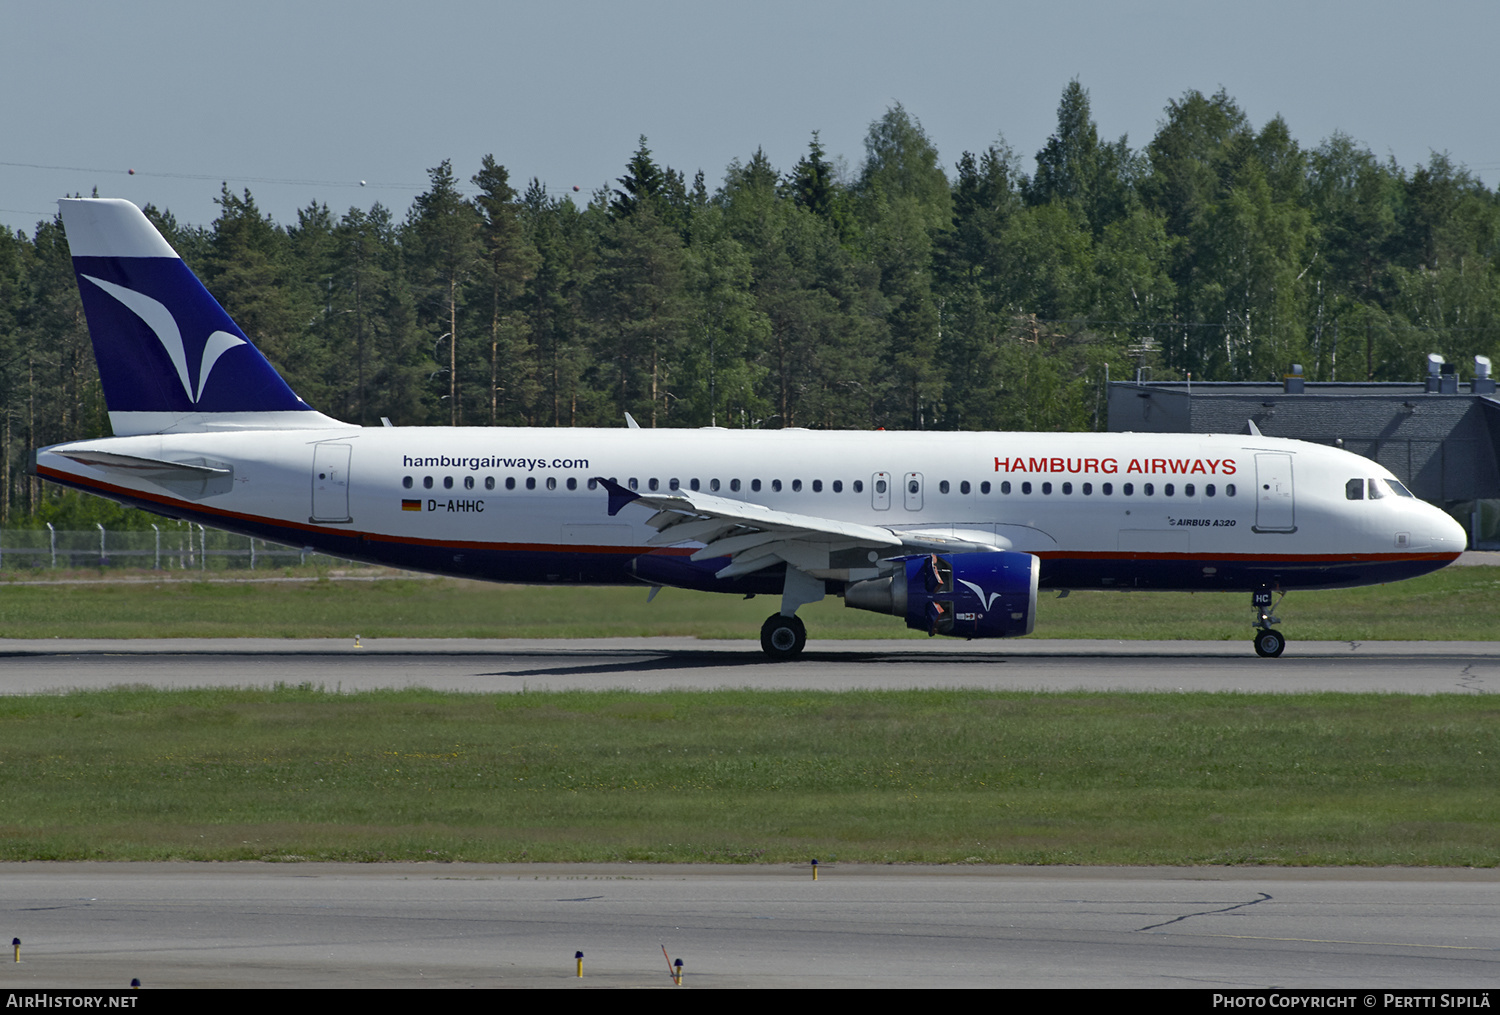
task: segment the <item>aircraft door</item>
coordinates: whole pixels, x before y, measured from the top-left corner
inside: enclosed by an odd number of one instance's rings
[[[872,477],[871,487],[872,493],[872,505],[875,510],[889,510],[891,503],[891,475],[886,472],[877,472]]]
[[[923,508],[922,473],[911,472],[904,475],[903,484],[905,508],[910,511],[919,511]]]
[[[314,447],[314,459],[312,477],[312,514],[310,520],[314,522],[350,522],[348,478],[352,446],[345,444],[318,443]]]
[[[1296,530],[1294,507],[1292,455],[1280,453],[1258,453],[1256,457],[1256,520],[1254,532],[1290,533]]]

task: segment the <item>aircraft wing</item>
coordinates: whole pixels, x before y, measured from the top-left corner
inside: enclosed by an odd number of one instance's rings
[[[655,510],[646,524],[657,531],[648,542],[655,547],[696,541],[705,544],[690,556],[695,561],[728,556],[731,562],[715,574],[722,579],[751,573],[784,561],[813,575],[831,569],[831,556],[842,551],[873,550],[881,557],[893,557],[939,549],[943,552],[997,550],[1001,547],[939,536],[911,533],[903,535],[883,527],[773,509],[744,501],[698,492],[640,493],[596,477],[609,493],[609,513],[613,515],[632,502]]]

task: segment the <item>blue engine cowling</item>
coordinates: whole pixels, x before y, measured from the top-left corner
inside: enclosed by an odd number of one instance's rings
[[[845,589],[845,606],[905,617],[907,627],[935,634],[969,638],[1013,637],[1029,634],[1034,629],[1040,562],[1035,555],[1006,551],[927,555],[899,558],[897,571],[890,577],[855,583]]]

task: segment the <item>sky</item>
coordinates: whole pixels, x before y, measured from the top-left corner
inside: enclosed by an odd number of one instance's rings
[[[717,186],[732,159],[747,160],[759,146],[783,173],[803,155],[813,132],[856,173],[869,126],[897,101],[921,123],[949,171],[965,150],[979,151],[1003,136],[1028,172],[1055,125],[1059,97],[1074,77],[1089,91],[1100,135],[1142,147],[1152,138],[1170,101],[1191,90],[1229,93],[1257,128],[1279,113],[1301,145],[1314,148],[1337,130],[1408,169],[1443,151],[1495,188],[1500,172],[1492,47],[1500,34],[1500,4],[1465,0],[1328,2],[1055,2],[845,0],[448,2],[302,0],[101,2],[6,0],[0,20],[0,225],[30,233],[64,195],[93,192],[169,209],[184,224],[209,225],[222,184],[251,192],[262,211],[284,225],[315,201],[337,214],[381,202],[401,217],[444,158],[466,182],[487,153],[508,168],[517,189],[536,176],[555,194],[588,195],[622,175],[643,134],[658,161]]]

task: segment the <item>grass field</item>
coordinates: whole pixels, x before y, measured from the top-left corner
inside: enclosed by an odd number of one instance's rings
[[[416,691],[337,695],[306,687],[259,690],[115,691],[0,698],[0,859],[634,861],[770,862],[804,860],[1125,864],[1494,865],[1500,855],[1500,796],[1495,793],[1500,701],[1482,696],[993,693],[976,691],[575,693],[463,695]]]
[[[966,691],[565,693],[494,696],[411,691],[343,695],[288,688],[172,692],[136,689],[0,699],[0,859],[530,860],[979,862],[1097,864],[1494,865],[1500,857],[1500,795],[1495,794],[1500,702],[1481,696],[1146,694],[1052,695]],[[47,585],[0,583],[0,628],[8,637],[576,637],[650,635],[751,638],[777,603],[665,590],[648,606],[644,589],[522,588],[446,580],[333,581],[251,583],[158,580]],[[1395,586],[1290,595],[1280,610],[1291,639],[1492,639],[1500,568],[1459,567]],[[1039,604],[1038,637],[1249,639],[1244,594],[1078,593]],[[892,618],[843,609],[835,599],[802,610],[814,638],[920,637]]]
[[[233,583],[155,579],[147,572],[140,581],[44,585],[0,581],[0,631],[7,638],[259,637],[590,637],[671,635],[707,638],[757,638],[762,620],[779,606],[775,596],[753,600],[667,589],[648,605],[645,588],[518,587],[442,579],[398,578],[382,581],[332,581]],[[1358,589],[1291,593],[1278,610],[1286,636],[1295,640],[1493,640],[1499,638],[1500,567],[1454,567],[1408,582]],[[1078,592],[1060,600],[1045,592],[1039,604],[1035,637],[1058,638],[1249,640],[1251,614],[1246,593]],[[841,600],[829,599],[800,610],[812,638],[926,637],[906,630],[898,618],[842,608]]]

